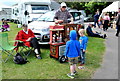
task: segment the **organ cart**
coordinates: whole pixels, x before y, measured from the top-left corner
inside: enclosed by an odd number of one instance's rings
[[[69,39],[69,34],[71,30],[75,30],[78,31],[80,29],[81,25],[75,24],[66,24],[64,25],[58,25],[50,26],[50,43],[49,41],[50,47],[50,57],[52,57],[60,60],[58,61],[61,63],[62,63],[66,61],[64,54],[65,49],[66,45],[66,43]]]

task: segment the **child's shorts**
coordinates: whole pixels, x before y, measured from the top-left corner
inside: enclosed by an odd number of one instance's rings
[[[78,57],[70,58],[68,56],[68,60],[70,65],[77,64],[78,62]]]

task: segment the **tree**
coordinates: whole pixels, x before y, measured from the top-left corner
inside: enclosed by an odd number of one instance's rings
[[[92,1],[87,3],[86,2],[85,7],[86,7],[88,11],[90,11],[89,15],[91,13],[93,16],[97,10],[98,8],[101,13],[102,11],[105,7],[106,7],[112,3],[110,2],[94,2]]]
[[[102,9],[103,9],[112,3],[113,2],[97,2],[91,1],[89,2],[66,2],[67,6],[73,9],[81,10],[85,10],[85,11],[87,15],[90,14],[94,15],[97,9],[99,9],[101,13]]]

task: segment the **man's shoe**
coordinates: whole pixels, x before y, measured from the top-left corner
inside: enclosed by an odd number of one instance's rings
[[[69,73],[66,75],[72,79],[74,79],[74,75],[71,75],[71,73]]]
[[[117,35],[116,33],[116,37],[120,37]]]
[[[105,33],[103,37],[105,39],[107,36]]]

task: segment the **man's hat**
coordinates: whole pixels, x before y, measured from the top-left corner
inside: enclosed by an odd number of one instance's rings
[[[67,3],[63,2],[61,3],[61,7],[66,6],[66,4]]]

